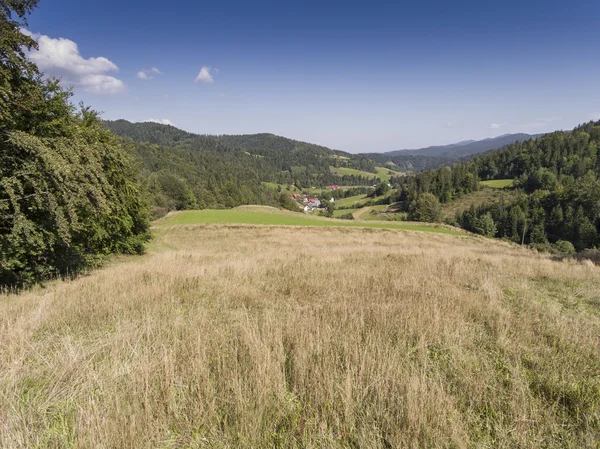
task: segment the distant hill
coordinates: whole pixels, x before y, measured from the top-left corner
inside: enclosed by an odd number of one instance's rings
[[[106,127],[123,138],[141,167],[143,181],[146,185],[156,217],[172,209],[213,208],[233,207],[244,204],[286,205],[279,191],[292,184],[301,189],[331,185],[359,186],[370,185],[377,174],[376,165],[368,158],[330,149],[325,147],[269,134],[235,135],[200,135],[187,132],[172,126],[149,122],[143,123],[132,123],[125,120],[104,121]]]
[[[326,147],[299,141],[267,133],[240,135],[217,135],[195,134],[177,128],[171,125],[167,125],[151,122],[133,123],[123,119],[114,121],[105,121],[106,126],[117,135],[128,138],[135,141],[167,146],[192,147],[199,149],[215,149],[222,146],[232,149],[241,149],[262,152],[271,150],[293,152],[301,150],[312,151],[319,154],[328,156],[337,155],[352,158],[351,154],[341,151],[333,150]]]
[[[522,133],[517,134],[507,134],[493,138],[489,138],[477,141],[473,140],[468,140],[452,144],[440,146],[432,146],[420,149],[406,150],[399,150],[383,153],[391,157],[408,155],[415,156],[427,156],[440,157],[450,159],[457,159],[476,154],[484,153],[488,151],[499,149],[511,144],[518,142],[523,142],[538,137],[542,134],[533,135]]]
[[[479,154],[497,150],[518,142],[522,142],[542,136],[521,133],[519,134],[507,134],[502,136],[480,140],[467,140],[447,145],[408,150],[399,150],[382,153],[365,153],[360,155],[370,159],[379,164],[405,172],[417,172],[439,168],[446,165],[450,165]]]

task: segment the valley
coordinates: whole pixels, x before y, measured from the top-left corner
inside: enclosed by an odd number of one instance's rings
[[[600,449],[600,120],[596,53],[600,2],[528,4],[524,2],[339,2],[189,2],[0,0],[0,449]]]

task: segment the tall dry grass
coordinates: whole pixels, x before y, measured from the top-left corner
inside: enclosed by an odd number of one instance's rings
[[[383,230],[225,226],[189,226],[163,231],[150,255],[115,263],[86,277],[21,294],[0,296],[0,448],[115,448],[336,447],[363,448],[472,447],[482,448],[597,447],[600,436],[600,269],[588,265],[554,261],[508,245],[470,238]]]

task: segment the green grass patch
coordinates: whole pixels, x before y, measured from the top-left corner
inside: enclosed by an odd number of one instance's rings
[[[334,205],[336,209],[341,208],[354,208],[359,209],[366,206],[370,201],[375,203],[385,199],[387,195],[383,195],[374,197],[370,197],[367,195],[357,195],[351,197],[340,199],[335,201]],[[385,209],[386,205],[377,205],[377,207],[382,206],[382,209]]]
[[[155,222],[155,226],[161,227],[179,225],[206,224],[242,224],[263,225],[337,227],[361,227],[395,229],[430,232],[455,235],[463,235],[459,232],[451,229],[410,223],[388,223],[372,222],[368,223],[309,216],[299,213],[289,212],[267,207],[260,208],[256,207],[226,210],[208,210],[186,211],[173,214]]]
[[[347,197],[348,198],[343,198],[336,200],[334,204],[336,208],[345,207],[350,207],[355,205],[363,200],[368,199],[367,195],[363,194],[359,195],[358,195]]]
[[[389,182],[393,176],[397,176],[400,174],[394,171],[387,168],[378,166],[379,167],[375,167],[377,173],[373,173],[354,169],[346,167],[330,167],[331,172],[337,175],[341,176],[348,175],[361,176],[373,179],[377,178],[378,179],[385,182]]]
[[[376,205],[374,206],[369,206],[369,210],[366,211],[360,215],[360,220],[387,220],[388,218],[379,213],[386,211],[387,205]]]
[[[280,189],[283,191],[293,192],[297,192],[298,190],[295,186],[291,185],[287,185],[274,183],[270,182],[262,182],[262,185],[270,189],[278,191]]]
[[[371,178],[375,178],[378,176],[374,173],[372,173],[354,169],[346,167],[330,167],[331,172],[339,176],[349,176],[347,175],[361,176]]]
[[[498,180],[491,180],[481,181],[480,183],[482,186],[499,189],[511,187],[513,186],[513,180],[511,179],[502,179]]]
[[[390,181],[392,177],[398,176],[401,174],[399,173],[384,167],[376,167],[377,175],[377,177],[381,180],[385,182],[389,182]]]
[[[354,209],[335,209],[333,212],[333,217],[337,218],[343,215],[349,214],[353,214],[360,209],[352,208]]]
[[[454,218],[457,213],[461,213],[468,209],[473,205],[476,207],[487,205],[487,206],[498,203],[502,204],[513,201],[518,197],[518,192],[513,189],[489,188],[483,188],[481,190],[464,195],[448,203],[443,204],[442,212],[444,217],[450,218]]]

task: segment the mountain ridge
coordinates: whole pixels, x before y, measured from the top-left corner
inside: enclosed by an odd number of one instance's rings
[[[455,143],[444,145],[436,145],[415,149],[410,149],[394,150],[387,152],[379,153],[379,154],[393,157],[398,156],[425,156],[442,157],[450,159],[458,159],[463,157],[498,149],[511,144],[537,138],[544,134],[510,133],[494,137],[477,140],[467,140]]]

